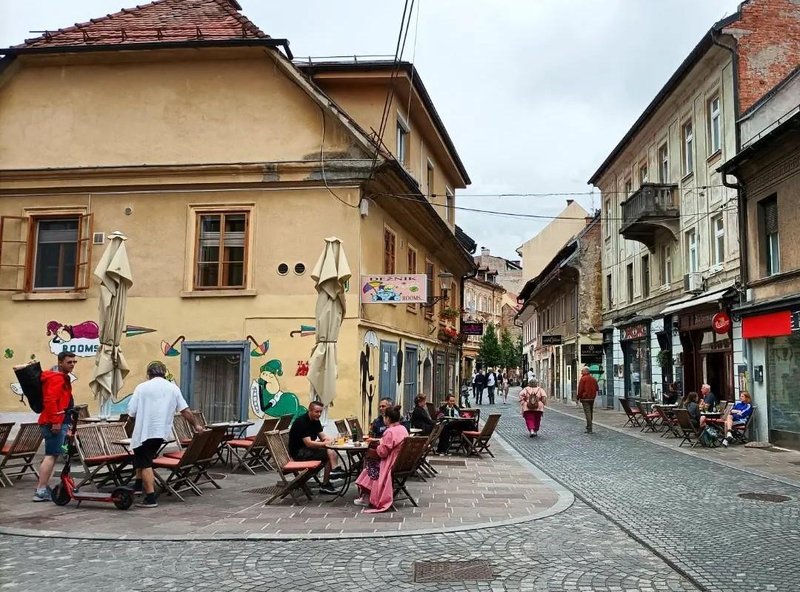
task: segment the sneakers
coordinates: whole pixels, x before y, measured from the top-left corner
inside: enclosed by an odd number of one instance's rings
[[[535,431],[531,430],[529,432],[529,437],[532,438],[534,437],[534,432]]]
[[[367,507],[370,505],[368,500],[366,500],[359,498],[354,499],[354,504],[358,506]]]
[[[534,430],[531,435],[533,437],[538,437],[538,432]]]
[[[51,490],[49,486],[48,487],[40,489],[37,488],[32,498],[32,502],[45,502],[52,501]]]
[[[331,471],[331,477],[337,476],[342,477],[346,476],[346,471],[342,468],[338,466]]]
[[[137,506],[135,507],[146,508],[154,508],[158,507],[158,501],[154,500],[143,499],[135,504]]]
[[[728,438],[724,438],[722,441],[722,445],[727,448],[729,446],[729,442]]]
[[[319,488],[319,493],[323,494],[334,495],[338,494],[338,490],[329,483],[325,484],[321,484]]]

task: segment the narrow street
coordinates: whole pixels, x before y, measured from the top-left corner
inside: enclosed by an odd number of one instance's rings
[[[575,494],[575,503],[561,514],[515,525],[448,533],[363,539],[313,540],[236,540],[235,534],[218,541],[120,541],[49,538],[0,536],[0,579],[4,589],[30,589],[120,591],[215,590],[304,590],[322,586],[334,589],[371,586],[383,580],[405,590],[707,590],[720,591],[793,590],[800,572],[797,488],[719,465],[600,427],[587,437],[580,420],[552,410],[546,413],[540,438],[532,439],[526,435],[514,404],[484,407],[484,416],[496,410],[504,413],[498,431],[508,445]],[[414,560],[462,560],[487,559],[492,567],[493,580],[413,583]],[[783,503],[743,500],[736,496],[743,491],[786,495],[792,499]],[[748,548],[763,549],[758,565],[749,561]],[[168,513],[167,504],[155,511]]]

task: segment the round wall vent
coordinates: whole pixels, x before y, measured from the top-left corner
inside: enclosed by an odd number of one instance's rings
[[[278,273],[281,275],[285,275],[287,274],[289,270],[289,266],[285,263],[280,263],[277,268]]]
[[[305,273],[306,269],[305,265],[302,263],[297,263],[294,268],[294,272],[298,275],[301,275]]]

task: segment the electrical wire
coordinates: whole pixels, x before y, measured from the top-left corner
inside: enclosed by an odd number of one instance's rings
[[[322,136],[320,146],[320,157],[321,177],[326,188],[331,195],[346,206],[355,209],[359,209],[360,204],[355,205],[350,203],[336,194],[328,184],[325,171],[324,154],[324,145],[326,134],[326,122],[325,111],[322,105],[318,105],[321,113],[322,121]]]

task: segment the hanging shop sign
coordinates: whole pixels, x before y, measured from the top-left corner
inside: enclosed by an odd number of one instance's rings
[[[732,324],[730,316],[725,311],[720,311],[713,316],[711,321],[712,329],[715,333],[720,335],[729,333]]]
[[[647,323],[640,323],[625,327],[620,330],[621,334],[621,340],[634,340],[641,339],[647,336],[649,332]]]
[[[541,345],[562,345],[562,335],[542,335],[541,338]]]
[[[598,364],[602,362],[603,348],[602,344],[580,344],[580,354],[581,362],[587,364],[591,363],[594,364]]]
[[[461,321],[461,330],[464,335],[471,335],[478,336],[483,335],[484,331],[484,327],[483,323],[479,322],[467,322]]]
[[[425,274],[386,274],[380,275],[361,276],[361,303],[423,303],[427,301],[427,283]]]

